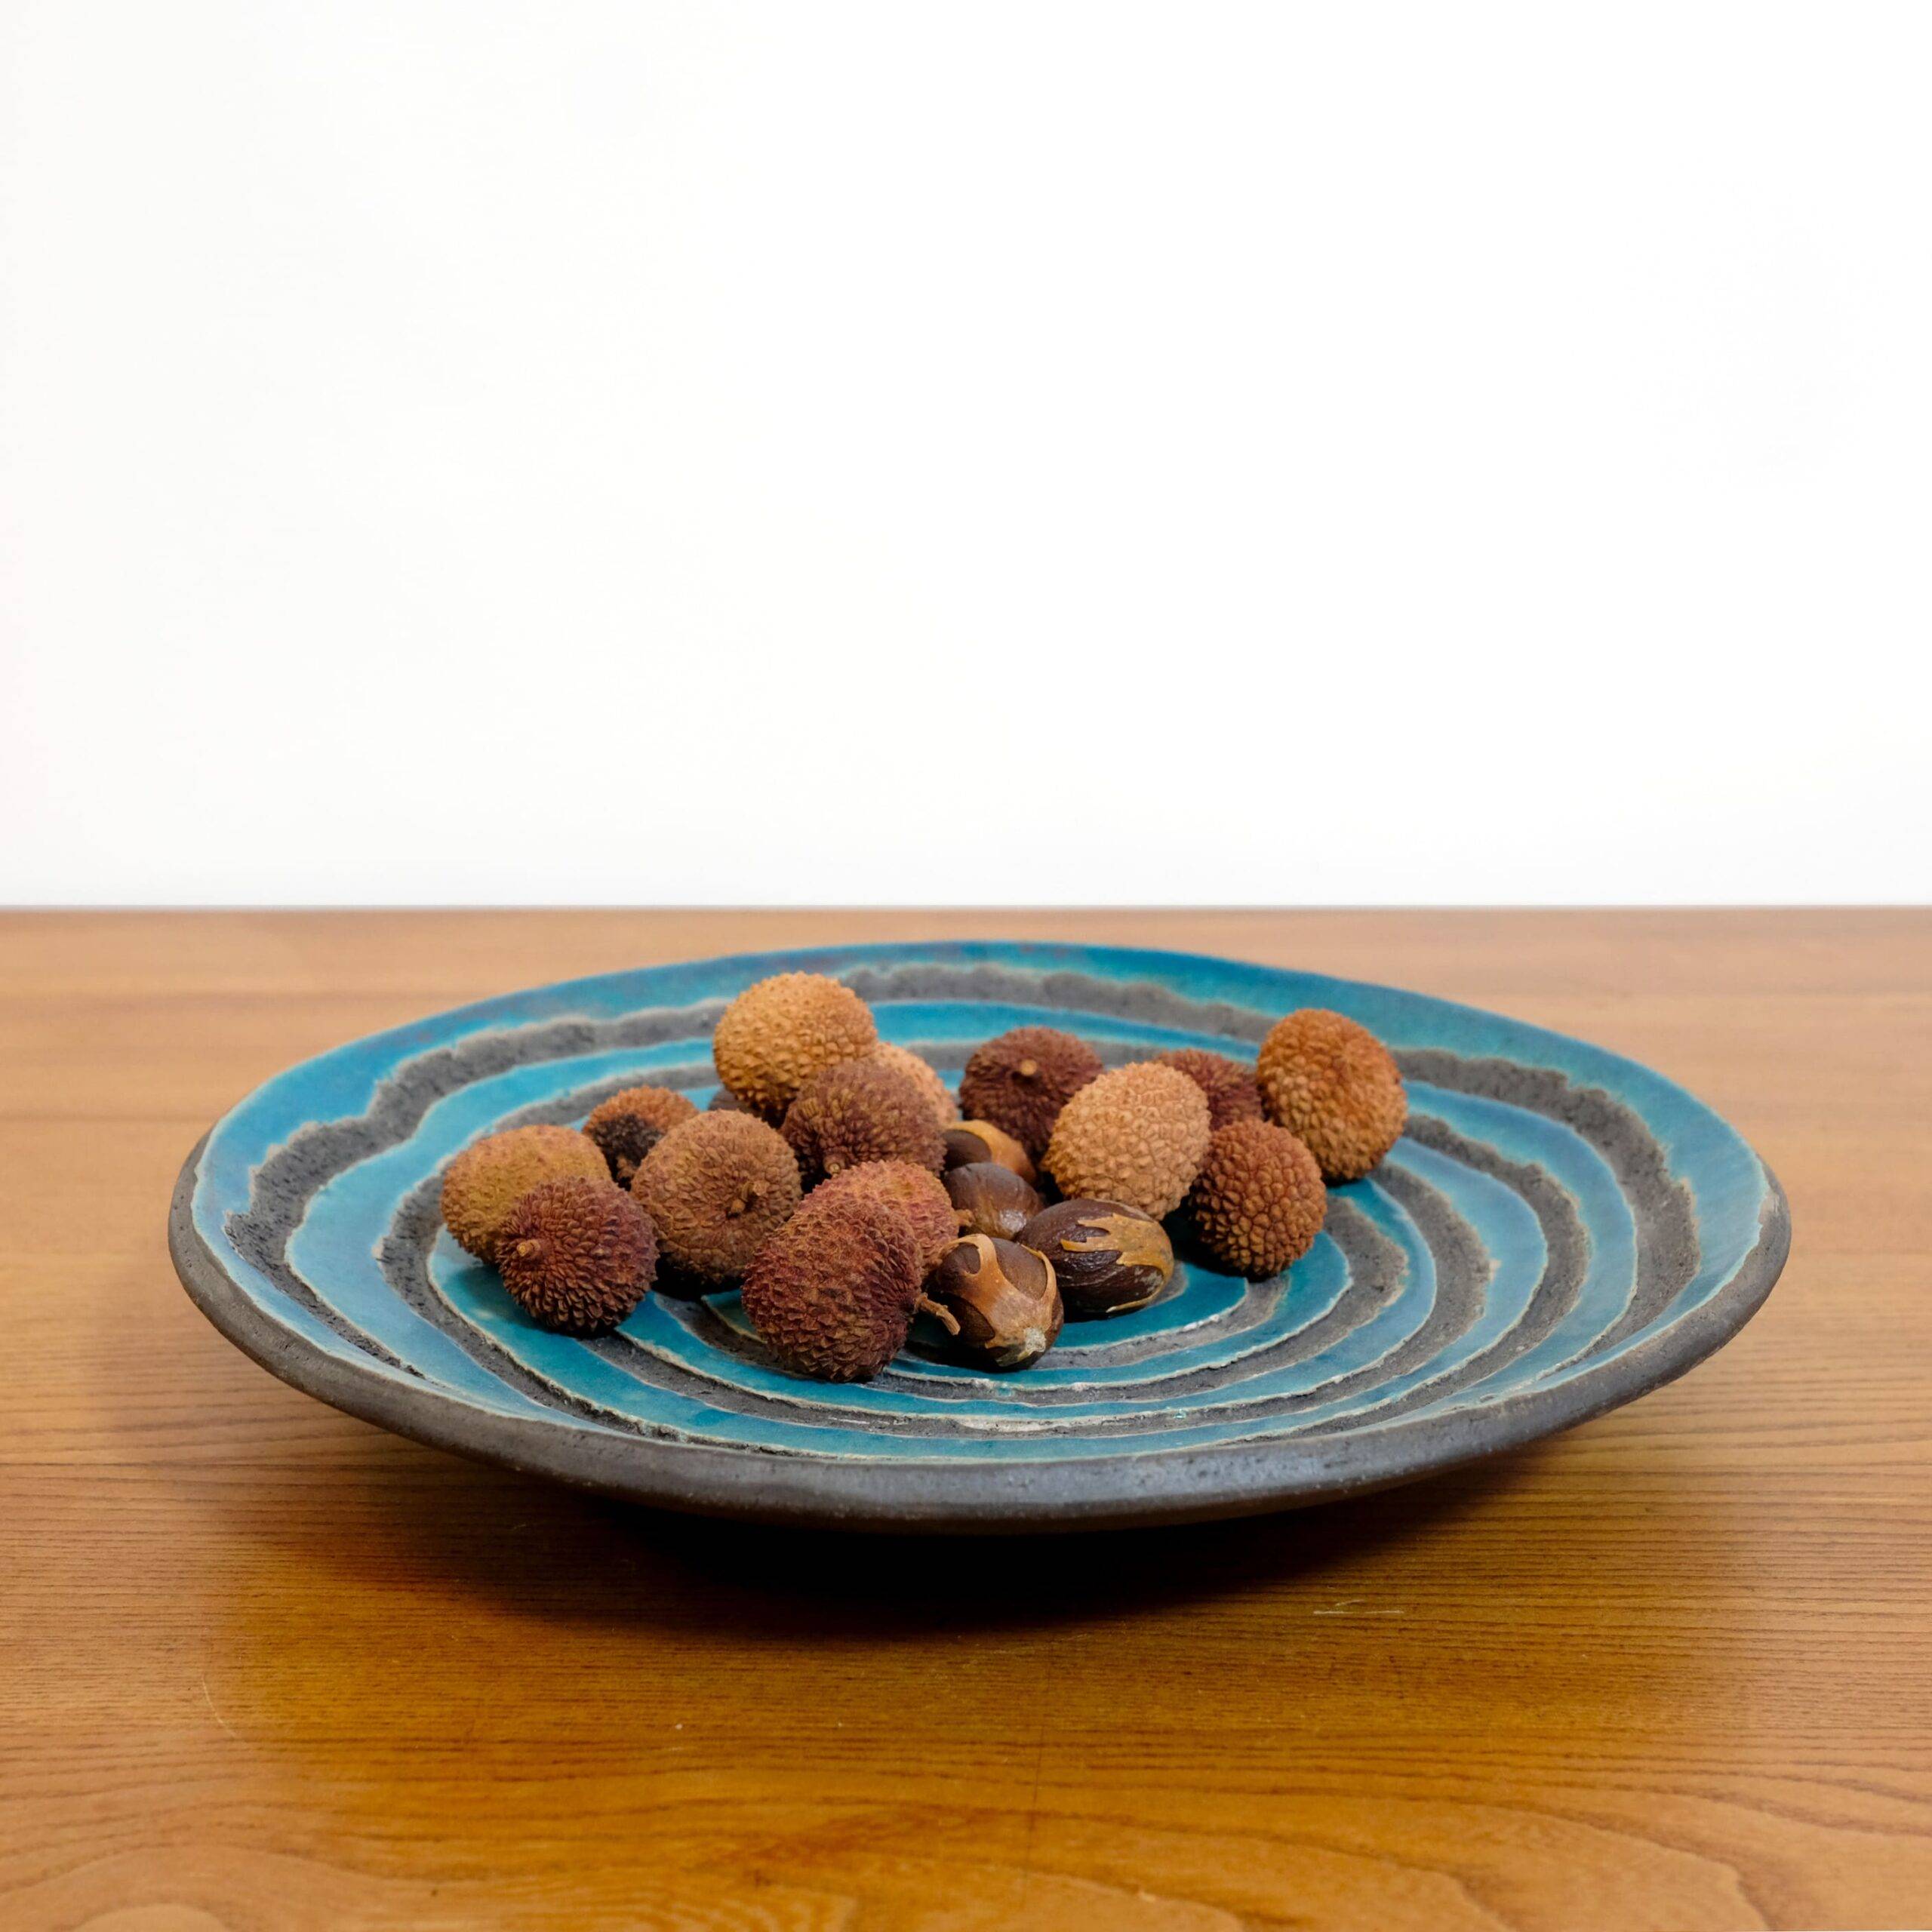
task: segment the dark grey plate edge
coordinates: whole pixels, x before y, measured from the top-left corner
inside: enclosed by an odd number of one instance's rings
[[[375,1369],[337,1358],[274,1321],[229,1275],[195,1229],[191,1207],[205,1134],[177,1177],[168,1219],[170,1256],[190,1297],[219,1331],[278,1379],[347,1413],[430,1446],[661,1508],[742,1519],[869,1531],[996,1534],[1142,1526],[1239,1517],[1365,1494],[1500,1454],[1586,1421],[1682,1375],[1730,1340],[1761,1306],[1782,1271],[1791,1242],[1788,1204],[1780,1183],[1761,1160],[1768,1192],[1757,1242],[1731,1278],[1703,1305],[1649,1341],[1557,1388],[1509,1398],[1489,1407],[1291,1444],[1259,1444],[1150,1451],[1138,1456],[1072,1459],[1035,1466],[809,1458],[711,1445],[583,1434],[537,1420],[493,1415],[429,1387],[401,1386]]]

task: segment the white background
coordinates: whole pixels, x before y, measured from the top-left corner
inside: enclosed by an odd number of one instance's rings
[[[1932,637],[1932,11],[1922,6],[975,5],[420,0],[14,0],[0,10],[0,898],[17,902],[1849,900],[1932,897],[1926,653]]]

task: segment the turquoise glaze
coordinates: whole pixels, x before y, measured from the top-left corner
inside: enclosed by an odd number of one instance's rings
[[[217,1324],[278,1373],[346,1407],[434,1441],[678,1506],[838,1522],[976,1528],[1141,1521],[1263,1508],[1399,1479],[1548,1432],[1642,1391],[1718,1346],[1769,1290],[1786,1243],[1783,1198],[1761,1161],[1725,1122],[1660,1075],[1583,1042],[1412,992],[1216,959],[1121,949],[978,943],[843,949],[723,959],[605,976],[473,1005],[344,1047],[277,1076],[218,1121],[183,1171],[172,1233],[183,1279]],[[1411,1131],[1368,1180],[1332,1191],[1329,1228],[1285,1278],[1246,1284],[1188,1257],[1161,1301],[1118,1322],[1072,1324],[1037,1369],[1004,1377],[962,1368],[918,1343],[872,1384],[836,1388],[797,1379],[769,1360],[732,1294],[693,1305],[650,1297],[616,1336],[586,1343],[539,1331],[436,1223],[438,1177],[451,1157],[481,1134],[530,1118],[578,1121],[602,1094],[643,1079],[663,1080],[710,1097],[709,1029],[732,995],[770,973],[803,968],[844,977],[872,1003],[882,1035],[921,1052],[951,1078],[979,1041],[1028,1021],[1069,1027],[1115,1063],[1190,1044],[1249,1057],[1274,1018],[1302,1005],[1334,1007],[1371,1028],[1398,1054],[1411,1092]]]

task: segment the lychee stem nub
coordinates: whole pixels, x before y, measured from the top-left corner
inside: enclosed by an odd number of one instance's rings
[[[762,1179],[750,1181],[741,1193],[733,1199],[726,1210],[727,1218],[736,1219],[753,1208],[768,1190],[767,1184]]]

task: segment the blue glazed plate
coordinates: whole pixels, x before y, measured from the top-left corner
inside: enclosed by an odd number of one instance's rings
[[[1788,1216],[1776,1180],[1736,1131],[1680,1088],[1641,1066],[1580,1041],[1466,1007],[1371,985],[1185,954],[1064,946],[961,943],[836,949],[717,959],[586,979],[467,1007],[342,1048],[277,1075],[217,1122],[183,1169],[170,1226],[172,1252],[189,1294],[223,1334],[281,1377],[346,1411],[425,1441],[645,1501],[689,1510],[863,1527],[996,1531],[1143,1523],[1254,1512],[1389,1485],[1550,1434],[1638,1395],[1687,1369],[1735,1333],[1770,1291],[1788,1249]],[[616,1335],[586,1343],[540,1331],[439,1226],[439,1175],[448,1158],[485,1131],[534,1121],[577,1122],[605,1094],[645,1079],[710,1096],[709,1030],[731,996],[773,972],[802,968],[838,976],[872,1003],[883,1036],[915,1049],[951,1077],[980,1040],[1029,1020],[1070,1027],[1115,1063],[1184,1044],[1251,1055],[1276,1017],[1307,1004],[1350,1014],[1395,1051],[1411,1097],[1408,1132],[1369,1179],[1333,1191],[1325,1232],[1285,1276],[1249,1284],[1185,1260],[1162,1300],[1115,1321],[1071,1324],[1040,1367],[1003,1377],[952,1366],[917,1345],[869,1385],[833,1387],[792,1378],[769,1361],[731,1294],[690,1304],[651,1297]]]

